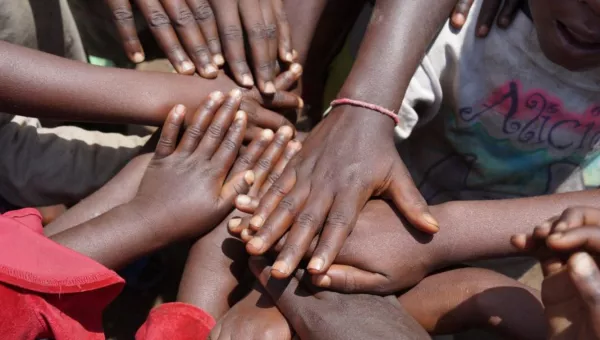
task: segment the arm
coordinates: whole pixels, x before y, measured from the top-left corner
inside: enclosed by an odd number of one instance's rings
[[[0,72],[3,76],[3,80],[0,84],[0,111],[43,118],[153,125],[158,126],[162,124],[170,108],[178,103],[190,107],[197,107],[202,99],[214,91],[227,92],[237,87],[231,80],[222,74],[214,80],[208,80],[197,77],[186,77],[164,73],[141,72],[111,68],[98,67],[57,57],[0,41]],[[244,98],[241,108],[248,113],[250,121],[256,121],[257,125],[269,128],[277,128],[285,122],[278,114],[256,107],[253,103],[262,102],[256,91],[252,90],[244,93]],[[281,92],[273,99],[273,106],[277,101],[291,103],[293,107],[297,107],[298,99],[291,99],[287,93]],[[294,76],[293,72],[288,71],[286,76]],[[260,125],[259,121],[270,122]]]

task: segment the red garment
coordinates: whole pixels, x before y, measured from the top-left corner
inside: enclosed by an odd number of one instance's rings
[[[78,253],[62,246],[46,238],[43,234],[40,214],[35,209],[24,209],[0,215],[0,304],[0,340],[52,338],[58,340],[66,340],[105,339],[102,328],[102,310],[119,294],[125,282],[114,272]]]
[[[202,340],[207,339],[211,330],[215,325],[215,321],[212,316],[200,309],[192,305],[177,302],[163,304],[151,311],[145,323],[138,331],[136,335],[136,340],[162,340],[166,339],[173,340]]]

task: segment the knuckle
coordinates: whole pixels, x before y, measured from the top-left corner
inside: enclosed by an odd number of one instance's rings
[[[171,23],[169,18],[164,11],[155,8],[150,10],[150,13],[148,19],[148,25],[152,28],[161,28],[170,25]]]
[[[225,40],[232,41],[239,41],[243,39],[243,33],[240,27],[235,25],[227,25],[223,30],[223,35],[225,39]]]
[[[202,1],[194,7],[194,16],[196,21],[203,22],[215,19],[214,18],[214,13],[210,5],[207,1]]]
[[[194,55],[201,57],[205,57],[209,55],[209,49],[204,45],[198,45],[193,47],[193,51]]]
[[[295,210],[295,203],[290,199],[287,197],[280,201],[279,205],[279,209],[286,211],[284,212],[293,213]]]
[[[193,15],[187,7],[183,7],[178,10],[176,19],[175,20],[175,25],[181,27],[187,26],[195,23],[195,20]]]
[[[280,182],[278,180],[277,182],[273,184],[270,190],[272,194],[278,197],[282,197],[285,196],[286,192],[284,189],[284,188]]]
[[[114,8],[112,12],[113,18],[114,21],[120,24],[130,23],[133,19],[133,14],[131,10],[125,6],[117,6],[119,7]]]
[[[250,40],[262,40],[266,39],[267,36],[266,27],[264,24],[258,23],[256,23],[252,25],[248,31],[248,36]]]
[[[237,148],[237,144],[235,141],[228,138],[224,140],[221,145],[225,150],[232,152],[236,150]]]
[[[191,125],[186,131],[187,135],[193,139],[198,139],[202,137],[203,133],[202,129],[198,126],[194,125]]]
[[[252,162],[251,156],[247,154],[244,154],[239,157],[238,157],[237,161],[238,165],[245,169],[249,168]]]
[[[277,181],[280,177],[280,175],[281,174],[272,172],[272,173],[269,174],[267,178],[267,182],[270,186],[271,185]]]
[[[296,244],[290,243],[286,243],[283,247],[280,253],[290,256],[295,256],[300,255],[300,247]]]
[[[168,137],[161,137],[158,142],[158,146],[161,148],[166,148],[168,149],[173,147],[174,145],[174,140]]]
[[[265,26],[265,35],[266,39],[271,40],[275,40],[277,37],[277,26],[274,24],[269,24]]]
[[[351,273],[345,273],[344,278],[343,289],[347,292],[352,292],[357,290],[357,284],[355,276]]]
[[[257,65],[257,69],[260,71],[272,72],[271,71],[273,67],[273,64],[269,61],[267,62],[260,63]]]
[[[213,124],[208,128],[207,133],[211,138],[219,138],[223,135],[224,131],[224,129],[219,125]]]
[[[308,213],[302,213],[297,217],[296,222],[299,227],[303,229],[307,229],[311,230],[315,229],[316,223],[316,219],[312,214]]]
[[[261,159],[257,162],[257,166],[261,169],[265,171],[268,171],[271,167],[272,162],[268,159],[263,159],[265,158]]]
[[[350,218],[346,214],[339,212],[332,211],[328,216],[327,219],[327,224],[335,228],[343,228],[347,227],[350,221]]]

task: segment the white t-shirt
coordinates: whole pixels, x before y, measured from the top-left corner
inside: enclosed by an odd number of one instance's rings
[[[403,141],[399,145],[399,150],[417,185],[427,200],[432,204],[453,200],[476,200],[531,196],[600,187],[600,69],[582,72],[571,72],[549,61],[540,49],[535,29],[530,18],[521,12],[507,31],[494,27],[486,39],[475,38],[476,16],[471,15],[462,31],[456,31],[446,23],[412,79],[399,114],[401,123],[396,132]],[[478,13],[481,1],[477,0],[473,13]]]

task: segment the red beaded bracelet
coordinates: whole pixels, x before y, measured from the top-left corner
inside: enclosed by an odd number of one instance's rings
[[[392,111],[380,106],[373,104],[361,101],[351,99],[347,98],[340,98],[342,99],[337,99],[331,102],[330,106],[333,107],[343,105],[348,105],[360,107],[375,111],[388,116],[393,119],[397,126],[400,122],[398,116]]]

